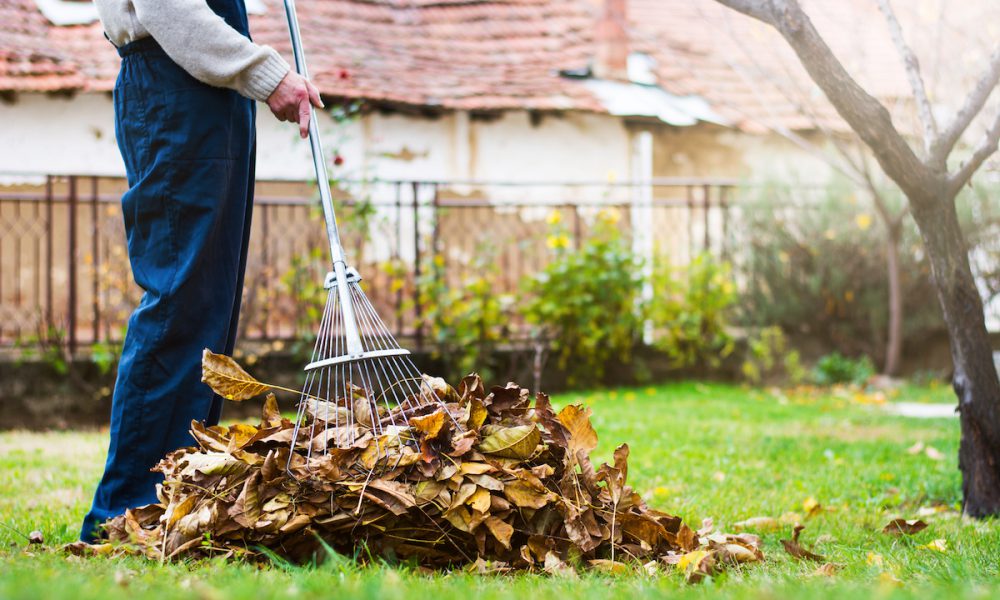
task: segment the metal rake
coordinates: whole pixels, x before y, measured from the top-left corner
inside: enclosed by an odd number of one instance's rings
[[[343,448],[353,447],[370,432],[380,455],[384,456],[391,444],[385,442],[394,436],[402,444],[399,433],[408,426],[408,416],[430,405],[445,405],[425,378],[415,366],[408,351],[400,346],[360,286],[361,277],[356,270],[347,266],[335,216],[326,165],[317,122],[314,113],[309,124],[309,140],[329,241],[333,270],[327,274],[324,283],[328,296],[310,361],[305,367],[306,376],[300,397],[288,468],[299,443],[309,464],[314,452],[327,453],[331,445]],[[304,77],[308,77],[294,0],[284,0],[296,70]],[[308,441],[299,441],[303,427],[309,428]]]

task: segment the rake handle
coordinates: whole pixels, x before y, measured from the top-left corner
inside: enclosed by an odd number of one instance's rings
[[[309,141],[324,215],[333,263],[345,262],[343,247],[341,243],[329,183],[329,178],[316,116],[315,110],[310,103]],[[283,0],[288,23],[296,71],[303,77],[308,79],[308,72],[301,40],[300,30],[294,0]]]
[[[324,215],[334,271],[337,278],[337,287],[343,315],[343,322],[348,356],[359,357],[364,353],[347,278],[347,271],[344,253],[335,216],[327,169],[315,111],[310,103],[309,139],[312,157]],[[283,0],[288,23],[296,71],[303,77],[308,79],[308,72],[301,40],[300,30],[294,0]]]

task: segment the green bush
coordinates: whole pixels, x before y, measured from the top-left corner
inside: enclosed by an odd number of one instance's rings
[[[732,353],[735,346],[734,339],[730,333],[730,321],[737,296],[730,263],[719,261],[705,252],[694,257],[687,266],[677,267],[664,260],[659,261],[652,274],[653,297],[648,311],[655,330],[654,347],[666,353],[671,359],[675,367],[688,367],[700,364],[715,366]]]
[[[888,289],[886,247],[887,233],[867,201],[857,201],[850,188],[834,185],[822,191],[821,197],[803,197],[804,191],[774,187],[762,189],[743,206],[735,244],[739,247],[740,275],[745,284],[740,303],[742,324],[749,327],[779,326],[794,339],[805,338],[818,342],[820,346],[847,355],[866,355],[881,358],[885,353],[888,319]],[[904,344],[914,342],[944,328],[930,276],[930,267],[912,221],[906,219],[899,251],[904,317]]]
[[[817,385],[830,385],[846,383],[862,385],[876,373],[871,359],[866,356],[855,359],[849,358],[835,352],[824,356],[817,362],[813,370],[813,379]]]
[[[772,326],[763,329],[747,338],[747,354],[742,366],[742,374],[749,383],[756,385],[767,383],[776,383],[796,385],[805,380],[806,372],[802,366],[799,352],[790,348],[787,338],[779,327]]]
[[[422,326],[429,336],[434,358],[440,358],[449,372],[444,374],[454,381],[473,371],[477,372],[488,382],[497,376],[495,362],[497,345],[507,338],[513,300],[509,295],[498,295],[493,292],[492,282],[497,274],[497,265],[487,254],[479,253],[469,272],[476,273],[455,286],[448,286],[445,280],[444,260],[435,256],[432,269],[417,281],[422,312],[421,318],[416,325]],[[403,309],[408,311],[413,303],[404,303]]]
[[[646,310],[638,303],[641,284],[639,263],[617,227],[618,212],[608,208],[599,214],[591,236],[575,251],[568,248],[568,235],[556,224],[549,237],[549,245],[555,255],[552,261],[537,275],[528,279],[524,286],[525,300],[519,308],[527,322],[535,328],[536,336],[550,343],[559,368],[565,370],[570,385],[578,386],[593,385],[603,381],[608,365],[631,362],[633,350],[639,339]]]

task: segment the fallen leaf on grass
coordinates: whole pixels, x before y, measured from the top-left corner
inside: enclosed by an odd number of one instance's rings
[[[621,562],[604,559],[593,559],[588,561],[589,566],[596,571],[616,575],[621,575],[628,574],[631,570],[629,566]]]
[[[889,587],[901,587],[904,583],[893,574],[886,571],[884,571],[879,574],[878,579],[879,583],[884,586]]]
[[[927,446],[924,452],[927,457],[935,461],[939,461],[945,459],[944,454],[932,446]]]
[[[805,527],[802,525],[796,525],[793,530],[793,535],[791,540],[780,540],[787,553],[800,560],[810,560],[818,562],[826,561],[825,557],[814,553],[802,547],[799,542],[799,536],[801,532]]]
[[[808,497],[803,503],[803,510],[806,514],[806,518],[810,518],[815,516],[819,514],[823,510],[821,505],[814,497]]]
[[[835,575],[836,571],[840,569],[842,566],[835,563],[828,563],[823,564],[810,574],[812,576],[820,576],[831,577]]]
[[[924,450],[925,446],[922,441],[918,441],[905,451],[909,454],[914,455],[918,454]]]
[[[889,522],[882,530],[883,533],[894,535],[913,535],[927,528],[927,523],[919,519],[909,520],[898,518]]]
[[[780,522],[772,517],[753,517],[733,524],[733,528],[737,531],[747,530],[768,531],[775,531],[781,528]]]
[[[869,565],[878,567],[880,568],[884,566],[884,560],[883,555],[872,552],[868,552],[866,559],[866,563]]]
[[[686,580],[690,583],[696,583],[716,572],[716,562],[714,556],[714,552],[705,550],[696,550],[691,552],[686,553],[680,557],[677,567],[685,576]]]
[[[933,551],[940,553],[948,553],[948,545],[946,540],[938,538],[926,544],[918,546],[918,548],[925,549]]]

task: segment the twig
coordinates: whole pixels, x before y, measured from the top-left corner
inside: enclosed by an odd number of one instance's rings
[[[992,125],[987,131],[970,158],[960,167],[958,171],[948,178],[948,187],[951,194],[956,194],[971,178],[986,159],[996,151],[1000,142],[1000,113],[998,113]]]
[[[2,526],[12,532],[23,537],[30,542],[31,540],[30,536],[25,534],[22,532],[5,523],[0,522],[0,526]]]
[[[981,77],[961,108],[932,145],[930,156],[930,163],[932,167],[944,169],[947,158],[962,135],[974,119],[982,110],[993,91],[1000,82],[1000,44],[994,50],[991,56],[989,65]]]
[[[899,22],[888,0],[878,0],[879,9],[884,15],[892,40],[903,60],[908,80],[916,101],[919,117],[923,128],[924,148],[926,155],[930,156],[931,148],[938,135],[936,122],[933,115],[920,69],[919,62],[913,51],[906,42]]]

